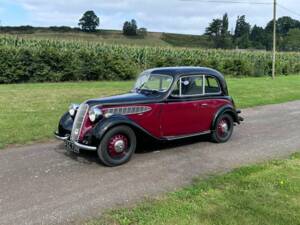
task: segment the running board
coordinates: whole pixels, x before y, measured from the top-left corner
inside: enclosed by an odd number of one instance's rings
[[[169,141],[173,140],[182,139],[192,137],[203,135],[210,134],[211,132],[211,130],[207,131],[191,134],[187,135],[173,136],[168,136],[162,138]]]

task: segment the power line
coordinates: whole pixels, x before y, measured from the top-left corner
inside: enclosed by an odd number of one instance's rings
[[[270,2],[260,2],[240,1],[228,0],[230,1],[222,0],[180,0],[183,1],[192,1],[202,3],[219,3],[236,4],[242,4],[259,5],[270,5],[274,3]]]
[[[283,9],[290,12],[291,13],[292,13],[300,17],[300,14],[295,11],[292,10],[278,3],[277,4],[278,6]]]

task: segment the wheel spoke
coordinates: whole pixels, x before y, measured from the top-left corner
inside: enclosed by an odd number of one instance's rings
[[[107,147],[109,155],[113,158],[123,158],[126,154],[128,150],[128,139],[125,135],[121,134],[116,134],[118,135],[115,135],[109,139],[108,145]]]

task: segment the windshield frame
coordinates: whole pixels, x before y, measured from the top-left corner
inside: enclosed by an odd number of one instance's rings
[[[160,93],[166,93],[170,90],[172,86],[174,81],[174,77],[172,75],[166,74],[162,74],[156,73],[158,74],[153,74],[149,72],[142,72],[138,77],[134,85],[133,91],[134,90],[135,92],[144,91],[154,91]],[[163,91],[156,89],[151,89],[143,88],[143,87],[149,80],[152,76],[157,77],[161,76],[166,77],[171,79],[171,81],[168,87],[168,88]],[[142,77],[146,77],[145,80],[140,82],[140,84],[138,84],[138,82]]]

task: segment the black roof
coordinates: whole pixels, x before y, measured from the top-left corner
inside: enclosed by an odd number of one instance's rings
[[[174,76],[186,75],[201,74],[206,74],[215,76],[220,79],[223,80],[224,78],[224,76],[219,72],[213,69],[205,67],[162,67],[160,68],[155,68],[147,70],[146,72],[148,72],[152,74],[164,74]]]
[[[182,75],[211,75],[217,78],[219,81],[222,89],[225,94],[228,95],[228,91],[226,82],[224,77],[221,73],[216,70],[210,68],[204,67],[162,67],[160,68],[155,68],[145,71],[146,73],[155,74],[160,74],[169,75],[174,77],[174,79]]]

